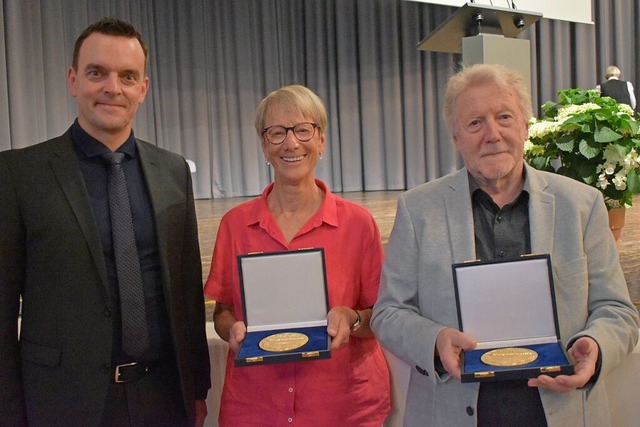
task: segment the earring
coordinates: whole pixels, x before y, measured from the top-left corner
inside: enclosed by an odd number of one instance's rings
[[[265,157],[265,164],[268,166],[272,165],[271,164],[271,162],[267,159]]]
[[[323,158],[323,153],[320,153],[319,155],[319,159],[322,160]]]

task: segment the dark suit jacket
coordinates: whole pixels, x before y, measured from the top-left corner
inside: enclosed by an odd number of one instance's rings
[[[0,424],[16,426],[27,422],[31,425],[98,425],[102,415],[109,378],[114,317],[109,297],[105,264],[91,206],[68,130],[63,136],[23,149],[0,152],[0,385]],[[137,139],[137,147],[152,203],[160,254],[163,286],[173,342],[187,413],[192,420],[195,412],[193,400],[205,398],[210,384],[208,349],[206,340],[201,265],[190,172],[184,158]],[[20,340],[16,334],[20,295],[23,300]]]

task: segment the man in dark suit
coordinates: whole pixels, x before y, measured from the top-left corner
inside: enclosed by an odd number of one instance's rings
[[[206,414],[205,398],[210,385],[208,349],[206,339],[200,254],[190,172],[184,158],[133,137],[132,121],[149,88],[146,70],[148,51],[136,29],[126,22],[107,17],[88,27],[76,41],[72,65],[67,72],[68,90],[77,100],[78,118],[64,135],[27,148],[0,153],[0,385],[0,425],[22,426],[202,425]],[[120,302],[123,286],[114,251],[111,220],[115,209],[109,205],[108,166],[101,156],[111,152],[124,153],[124,172],[133,226],[140,272],[147,345],[134,357],[123,349],[123,337],[129,327],[121,317]],[[20,298],[22,298],[21,328],[18,335]]]
[[[625,103],[635,110],[636,108],[636,99],[633,86],[631,82],[620,80],[621,72],[617,66],[612,65],[606,68],[605,78],[608,80],[596,87],[600,90],[602,96],[607,96],[612,98],[621,103]]]

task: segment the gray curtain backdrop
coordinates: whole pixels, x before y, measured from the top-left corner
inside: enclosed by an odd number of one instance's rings
[[[460,55],[417,51],[416,44],[452,13],[456,8],[395,0],[152,0],[0,0],[0,150],[24,147],[64,133],[76,116],[75,101],[67,94],[65,77],[77,36],[90,23],[104,16],[118,16],[138,26],[150,46],[150,92],[136,119],[135,135],[195,161],[194,190],[197,198],[258,195],[271,179],[253,125],[255,108],[267,93],[291,82],[307,85],[324,99],[329,113],[328,149],[316,172],[334,192],[408,189],[457,169],[461,164],[440,117],[445,82],[461,61]],[[617,64],[624,76],[637,87],[640,65],[637,49],[640,7],[632,0],[599,0],[593,2],[594,26],[543,19],[520,36],[531,40],[533,107],[554,98],[557,90],[568,87],[594,87],[602,79],[606,65]]]

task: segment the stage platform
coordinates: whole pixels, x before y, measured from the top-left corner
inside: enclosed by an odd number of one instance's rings
[[[626,216],[626,223],[620,239],[617,244],[621,262],[632,300],[640,309],[640,244],[640,195],[636,195],[633,208],[627,209]],[[199,225],[199,234],[202,257],[204,281],[209,272],[215,238],[220,220],[229,209],[243,202],[253,199],[255,197],[245,197],[241,198],[232,198],[196,200],[196,208]],[[375,191],[371,192],[357,192],[339,193],[340,196],[366,207],[373,215],[379,227],[383,244],[387,243],[394,222],[397,198],[401,191]],[[207,320],[212,320],[210,311],[212,306],[208,305]]]

